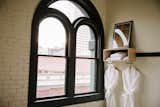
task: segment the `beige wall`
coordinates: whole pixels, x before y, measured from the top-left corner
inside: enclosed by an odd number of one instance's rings
[[[143,52],[160,51],[159,45],[160,33],[160,29],[159,31],[160,25],[160,1],[158,0],[108,0],[107,2],[107,6],[108,8],[107,13],[109,13],[109,16],[106,17],[107,21],[109,20],[109,24],[106,25],[110,27],[107,30],[109,33],[106,35],[109,36],[110,41],[113,34],[112,29],[113,29],[113,25],[118,22],[122,22],[132,20],[134,21],[133,31],[133,35],[132,35],[134,40],[134,44],[138,52]],[[109,43],[109,47],[111,47],[111,43]],[[107,44],[106,45],[107,47]]]
[[[160,53],[160,41],[159,43],[160,37],[160,1],[158,0],[107,0],[107,14],[108,14],[106,18],[108,23],[106,23],[107,25],[107,33],[105,41],[105,47],[107,48],[111,48],[112,39],[113,31],[113,25],[118,22],[122,22],[132,20],[134,21],[133,32],[132,39],[133,37],[134,46],[138,52],[146,52],[159,51]],[[159,102],[160,96],[159,92],[160,88],[160,85],[158,85],[160,82],[160,57],[150,57],[140,58],[140,56],[134,64],[140,72],[141,74],[141,87],[136,99],[137,101],[136,107],[160,107],[160,100]],[[116,65],[122,72],[127,66],[127,64],[123,63],[115,63],[115,67]],[[123,90],[118,90],[121,91]]]
[[[106,9],[107,11],[107,5],[106,7],[107,1],[108,0],[89,0],[92,1],[93,5],[94,4],[98,11],[102,20],[103,25],[104,29],[105,36],[107,33],[107,24],[106,24],[108,20],[107,20],[106,16],[108,15]]]
[[[39,1],[40,0],[0,0],[0,15],[1,13],[0,20],[0,72],[0,107],[27,107],[28,89],[29,62],[30,50],[31,28],[31,24],[34,11]],[[103,20],[104,23],[105,21],[105,16],[102,15],[105,14],[105,5],[102,3],[105,3],[105,0],[93,0],[102,16]],[[89,106],[96,107],[103,107],[104,103],[103,101],[97,101],[99,102],[94,102],[77,105],[73,105],[68,107],[85,107]]]

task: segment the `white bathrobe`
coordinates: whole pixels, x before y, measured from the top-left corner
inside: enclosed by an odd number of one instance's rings
[[[139,86],[139,80],[140,74],[136,69],[135,67],[131,66],[126,69],[127,70],[122,71],[122,75],[123,83],[124,92],[122,96],[123,96],[123,107],[135,107],[135,94]]]
[[[109,64],[107,70],[106,69],[104,77],[105,81],[105,93],[106,103],[106,107],[116,107],[115,95],[114,91],[115,89],[118,84],[119,73],[118,70],[113,66],[115,65]]]

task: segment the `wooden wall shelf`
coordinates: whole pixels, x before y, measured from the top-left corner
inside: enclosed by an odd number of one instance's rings
[[[103,60],[106,61],[106,59],[110,57],[111,54],[118,52],[123,52],[127,53],[128,59],[124,61],[131,62],[132,62],[136,60],[136,52],[135,48],[116,48],[114,49],[104,49],[103,52]],[[120,59],[120,61],[121,61],[121,60]]]

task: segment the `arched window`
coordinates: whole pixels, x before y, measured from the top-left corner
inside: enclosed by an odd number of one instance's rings
[[[99,14],[95,8],[89,0],[42,0],[38,6],[36,10],[33,18],[32,27],[31,48],[29,84],[29,107],[51,107],[62,106],[71,104],[80,103],[91,101],[100,100],[104,98],[103,85],[103,63],[102,59],[103,39],[103,28],[101,20]]]

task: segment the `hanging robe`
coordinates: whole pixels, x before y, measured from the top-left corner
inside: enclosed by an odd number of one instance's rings
[[[116,107],[115,95],[114,91],[116,87],[118,84],[119,73],[118,70],[113,66],[115,65],[110,64],[109,63],[108,68],[105,72],[104,78],[105,80],[105,93],[106,103],[106,107]]]
[[[122,94],[123,98],[123,107],[135,107],[135,94],[139,86],[139,80],[140,74],[136,69],[135,67],[131,66],[129,67],[125,70],[122,72],[123,85],[124,91],[123,96]]]

